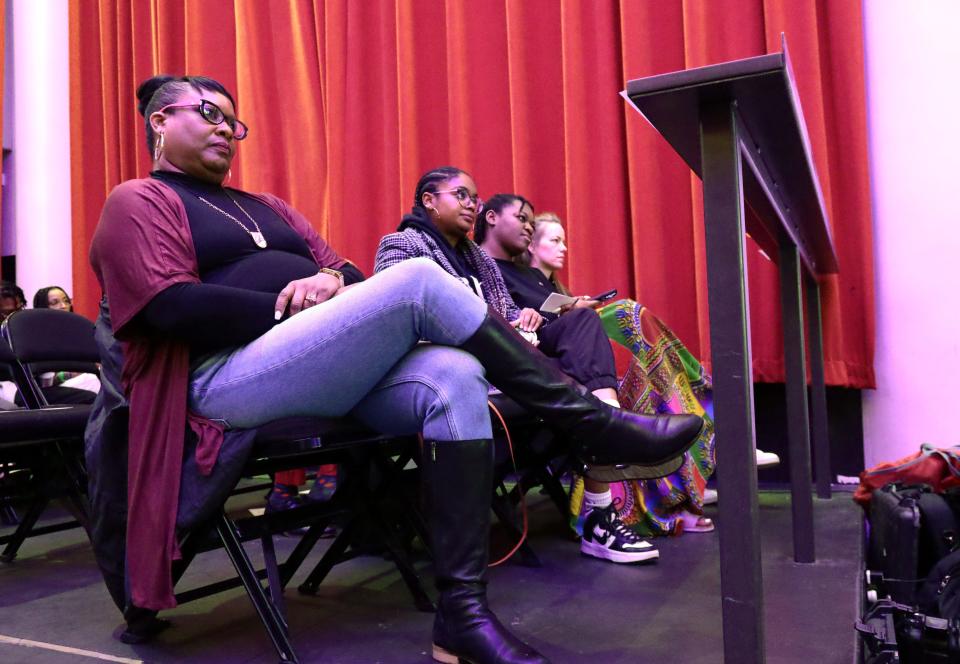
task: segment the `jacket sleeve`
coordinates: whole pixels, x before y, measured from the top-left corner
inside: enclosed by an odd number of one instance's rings
[[[493,276],[497,291],[496,298],[502,305],[503,311],[500,312],[508,322],[513,322],[519,318],[520,310],[513,299],[498,268],[493,269]]]
[[[114,334],[123,340],[127,331],[126,326],[155,295],[177,282],[198,283],[199,278],[194,249],[182,203],[173,191],[161,183],[148,180],[131,180],[118,185],[107,198],[91,246],[91,264],[110,303]]]
[[[382,271],[405,260],[426,255],[424,251],[403,232],[397,232],[386,235],[381,239],[376,253],[374,269],[375,274]]]

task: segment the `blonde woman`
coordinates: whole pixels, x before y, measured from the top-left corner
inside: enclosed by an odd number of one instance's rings
[[[702,515],[707,481],[715,469],[715,443],[712,416],[712,382],[703,367],[666,325],[646,307],[632,300],[622,299],[597,309],[609,339],[627,349],[632,355],[627,372],[619,383],[617,397],[623,407],[641,413],[693,413],[703,416],[707,424],[698,439],[686,454],[683,466],[674,474],[655,480],[631,480],[613,483],[607,496],[600,498],[593,496],[581,479],[574,486],[571,509],[575,528],[581,533],[588,506],[609,500],[617,508],[618,518],[642,536],[679,534],[683,532],[711,532],[715,527],[712,520]],[[526,253],[532,275],[547,292],[570,293],[556,275],[563,268],[568,249],[563,225],[557,214],[545,212],[535,216],[533,236]],[[583,295],[575,306],[600,306],[599,302]]]

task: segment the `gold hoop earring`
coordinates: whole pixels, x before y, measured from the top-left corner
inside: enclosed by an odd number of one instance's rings
[[[164,146],[164,134],[160,132],[156,141],[153,156],[155,162],[159,160],[162,154]]]
[[[439,217],[439,214],[435,207],[431,206],[426,206],[428,210],[436,216]]]
[[[228,172],[226,177],[224,181],[224,185],[230,182],[232,178],[232,169],[228,169]]]

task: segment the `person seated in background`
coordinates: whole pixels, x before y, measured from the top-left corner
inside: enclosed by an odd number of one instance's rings
[[[23,291],[15,283],[5,280],[0,282],[0,321],[4,320],[10,315],[15,312],[26,307],[26,301]]]
[[[39,289],[35,294],[33,300],[33,308],[37,309],[46,308],[68,311],[73,312],[73,307],[72,300],[63,288],[56,286],[50,286]]]
[[[375,258],[375,273],[383,272],[392,266],[414,258],[425,257],[434,261],[450,274],[458,278],[516,328],[538,344],[538,348],[563,371],[591,391],[594,396],[614,408],[620,408],[616,396],[616,368],[613,354],[598,317],[592,309],[585,308],[543,327],[544,318],[532,307],[519,308],[508,291],[496,262],[468,238],[478,212],[487,211],[510,218],[517,244],[528,245],[533,209],[530,203],[519,196],[503,194],[481,204],[476,197],[476,185],[468,174],[456,167],[442,167],[425,174],[418,183],[412,211],[403,217],[397,231],[381,239]],[[600,479],[589,479],[587,499],[591,502],[588,533],[581,539],[581,552],[615,562],[628,563],[657,559],[657,549],[630,530],[617,518],[607,483]],[[611,469],[590,468],[588,474],[605,472]],[[626,472],[644,472],[634,468]]]
[[[84,390],[94,393],[98,392],[101,386],[98,377],[91,373],[70,372],[44,373],[39,377],[42,389],[59,386]],[[33,303],[33,309],[53,309],[62,311],[73,312],[73,301],[63,288],[56,286],[49,286],[40,289],[34,294]]]
[[[25,307],[26,303],[23,291],[15,284],[9,281],[3,280],[0,284],[0,323],[13,313]],[[7,410],[14,409],[22,406],[22,400],[19,405],[15,403],[17,399],[17,387],[13,381],[0,381],[0,409]],[[1,339],[0,343],[7,343]]]
[[[48,403],[60,405],[81,404],[88,404],[93,402],[96,390],[99,389],[99,382],[96,377],[91,375],[92,381],[85,379],[78,381],[78,385],[64,384],[66,385],[54,384],[54,376],[52,373],[39,376],[41,389]],[[0,321],[4,320],[9,316],[26,307],[26,300],[22,289],[12,282],[2,281],[0,285]],[[13,383],[5,380],[0,386],[0,397],[8,401],[12,401],[18,406],[23,406],[24,402]],[[48,376],[48,380],[44,380],[43,376]]]
[[[125,554],[103,571],[109,583],[119,565],[124,584],[113,597],[127,616],[136,607],[152,612],[176,605],[170,566],[177,553],[176,525],[187,427],[199,436],[194,460],[211,468],[224,452],[226,431],[249,430],[288,416],[353,417],[381,433],[424,436],[420,468],[426,494],[426,516],[439,596],[433,635],[434,660],[541,664],[548,660],[512,634],[489,609],[485,594],[493,466],[492,429],[487,408],[488,380],[525,407],[569,433],[579,455],[591,463],[629,463],[652,469],[675,465],[703,425],[698,416],[646,417],[610,408],[552,366],[468,289],[429,260],[411,260],[362,281],[298,211],[277,197],[223,186],[239,142],[249,130],[237,117],[235,97],[218,81],[203,77],[156,76],[140,84],[136,94],[153,160],[150,177],[122,182],[108,195],[92,242],[90,260],[105,297],[113,337],[123,343],[122,390],[129,403],[126,477],[129,495]],[[90,485],[95,523],[110,508]],[[99,446],[89,425],[86,438],[88,459]],[[98,396],[98,405],[110,398],[106,388]],[[101,535],[122,539],[115,530]],[[104,471],[91,464],[91,476]]]

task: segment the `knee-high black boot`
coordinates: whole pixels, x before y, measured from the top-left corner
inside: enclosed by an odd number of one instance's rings
[[[557,369],[527,342],[493,309],[488,309],[488,315],[477,331],[460,347],[476,357],[484,367],[489,381],[511,398],[545,420],[548,424],[571,434],[580,446],[578,451],[583,461],[593,465],[632,464],[640,470],[633,477],[659,477],[676,471],[682,463],[682,455],[695,441],[703,425],[703,419],[697,415],[644,415],[612,407],[593,396],[588,389]]]
[[[488,607],[486,593],[491,497],[493,489],[493,457],[492,440],[474,440],[440,442],[426,441],[420,466],[427,499],[426,508],[438,590],[440,594],[433,632],[433,660],[452,664],[466,662],[473,664],[549,664],[548,660],[514,636],[500,622]]]

